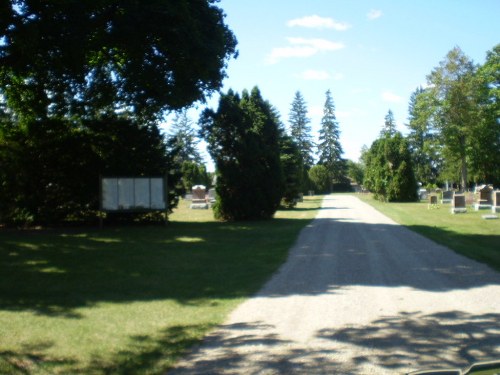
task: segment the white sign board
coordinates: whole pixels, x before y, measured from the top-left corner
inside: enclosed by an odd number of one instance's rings
[[[166,208],[164,192],[164,178],[150,178],[140,177],[138,178],[102,178],[101,184],[102,190],[102,195],[101,199],[102,209],[106,211],[135,210],[163,210]]]

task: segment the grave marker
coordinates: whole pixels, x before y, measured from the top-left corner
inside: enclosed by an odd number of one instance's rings
[[[190,206],[191,209],[208,209],[208,204],[206,198],[206,187],[202,185],[196,185],[192,187],[192,202]]]
[[[492,212],[495,213],[500,212],[500,190],[497,190],[492,192],[493,203],[492,208]]]
[[[432,207],[437,207],[438,203],[438,198],[436,194],[435,193],[431,193],[428,197],[428,209],[430,209]]]
[[[452,202],[452,206],[451,210],[452,214],[459,213],[463,213],[467,212],[466,205],[466,199],[465,194],[456,194],[456,192],[453,196]]]
[[[443,191],[442,196],[441,202],[442,204],[451,203],[453,198],[454,191],[452,190],[445,190],[447,191]]]
[[[482,185],[476,188],[476,194],[478,194],[478,200],[474,205],[475,210],[477,211],[481,209],[489,209],[492,207],[493,203],[492,196],[493,188],[489,185]]]

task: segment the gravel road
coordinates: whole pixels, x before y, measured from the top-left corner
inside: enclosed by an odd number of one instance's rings
[[[464,367],[474,361],[500,359],[500,274],[483,265],[465,258],[399,225],[353,196],[331,195],[326,197],[316,219],[302,231],[286,262],[258,294],[238,307],[221,327],[210,334],[200,346],[192,350],[169,374],[402,374],[412,370],[431,367]]]

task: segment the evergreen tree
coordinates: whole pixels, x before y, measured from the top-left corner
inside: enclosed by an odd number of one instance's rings
[[[307,115],[308,115],[307,105],[300,91],[297,91],[294,97],[289,115],[290,134],[294,141],[298,144],[305,169],[309,169],[313,164],[313,149],[314,145],[312,139],[310,121]]]
[[[187,115],[187,109],[182,110],[177,112],[173,120],[171,129],[169,135],[173,138],[173,142],[179,146],[179,152],[177,156],[178,160],[181,164],[186,161],[191,161],[202,165],[202,159],[198,150],[198,144],[197,133],[192,122]]]
[[[387,114],[384,119],[384,125],[382,129],[380,134],[382,137],[387,136],[391,137],[395,135],[397,131],[396,124],[393,112],[389,109]]]
[[[335,114],[335,106],[329,89],[326,93],[326,101],[325,101],[319,134],[319,143],[317,147],[318,149],[319,159],[318,164],[325,166],[328,172],[330,183],[329,182],[330,193],[332,190],[332,185],[334,180],[337,182],[345,182],[346,161],[342,157],[343,151],[340,142],[340,132],[338,123]]]
[[[279,129],[279,122],[270,104],[263,99],[258,88],[254,88],[250,94],[244,90],[241,97],[230,89],[227,94],[221,95],[217,112],[208,109],[203,112],[200,121],[203,135],[208,144],[209,152],[215,162],[217,173],[217,181],[216,185],[217,201],[214,206],[214,213],[217,218],[225,220],[267,219],[272,217],[279,206],[283,191],[283,178],[280,160]]]
[[[303,176],[302,173],[302,160],[299,148],[292,138],[282,130],[280,140],[280,156],[282,169],[284,177],[284,189],[282,198],[282,202],[285,207],[290,208],[294,207],[297,202],[297,198],[301,190]]]

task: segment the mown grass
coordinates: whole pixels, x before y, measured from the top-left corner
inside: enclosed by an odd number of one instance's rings
[[[429,208],[427,202],[407,203],[385,203],[373,199],[371,195],[362,194],[357,196],[397,222],[406,226],[410,229],[452,249],[461,254],[487,264],[500,271],[500,220],[483,220],[481,215],[492,214],[489,210],[474,211],[473,207],[468,207],[467,213],[457,214],[451,214],[451,208],[450,204],[439,205]]]
[[[315,215],[321,203],[321,197],[309,197],[295,209],[279,211],[273,220],[260,222],[224,223],[213,221],[211,211],[189,209],[184,201],[172,216],[169,226],[145,226],[107,227],[103,229],[20,231],[0,230],[0,374],[65,374],[69,373],[102,374],[153,374],[165,372],[187,348],[197,342],[214,326],[221,323],[232,309],[258,289],[283,262],[298,233]]]

